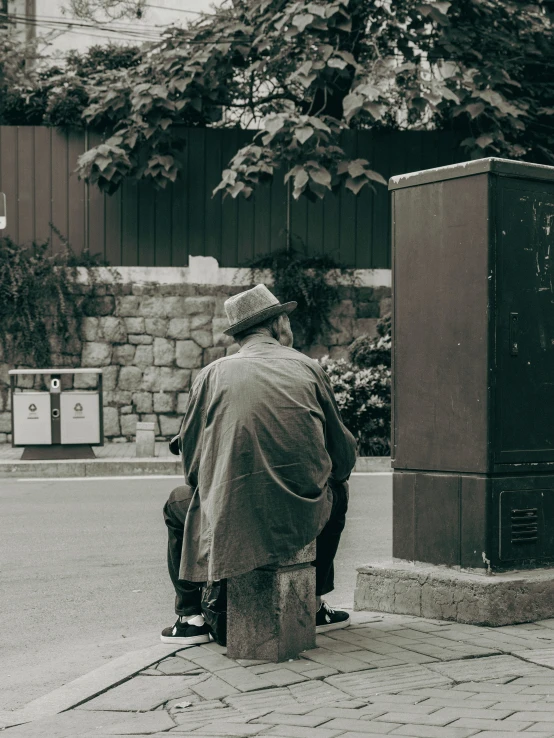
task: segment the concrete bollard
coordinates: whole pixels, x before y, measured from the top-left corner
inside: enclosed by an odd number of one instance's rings
[[[315,568],[310,563],[315,560],[316,545],[314,541],[290,558],[273,567],[266,567],[229,579],[227,585],[227,654],[229,658],[256,659],[279,662],[295,658],[303,651],[315,647],[315,621],[316,609],[315,586]]]
[[[136,433],[136,457],[155,457],[155,422],[137,422]]]

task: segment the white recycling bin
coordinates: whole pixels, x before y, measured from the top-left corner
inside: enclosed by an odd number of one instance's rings
[[[12,398],[13,426],[13,445],[50,445],[52,441],[51,418],[51,404],[49,392],[37,392],[28,391],[14,394]]]
[[[63,391],[60,396],[61,444],[100,444],[99,399],[99,392],[73,391]]]

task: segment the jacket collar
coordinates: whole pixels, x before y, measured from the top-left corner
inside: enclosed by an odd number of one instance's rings
[[[254,334],[247,336],[244,342],[237,353],[239,353],[244,349],[249,348],[252,346],[260,344],[265,343],[273,344],[279,346],[281,345],[277,340],[270,336],[261,334]]]

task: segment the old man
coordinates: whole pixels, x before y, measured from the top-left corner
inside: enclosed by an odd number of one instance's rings
[[[348,613],[332,609],[321,597],[334,589],[333,562],[345,522],[348,500],[348,480],[356,459],[356,441],[342,423],[328,377],[318,363],[292,348],[293,338],[288,315],[295,309],[297,302],[280,303],[264,284],[260,284],[227,300],[224,305],[230,326],[226,331],[241,346],[237,353],[212,362],[201,371],[194,382],[178,441],[182,455],[186,485],[173,491],[163,510],[168,532],[168,570],[176,592],[177,622],[163,631],[160,639],[167,643],[186,644],[208,642],[210,630],[201,612],[201,594],[204,583],[219,581],[284,560],[316,538],[316,559],[317,631],[346,627],[349,623]]]

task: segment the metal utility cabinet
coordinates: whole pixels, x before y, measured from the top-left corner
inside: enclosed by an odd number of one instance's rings
[[[392,178],[393,370],[393,555],[401,559],[468,568],[500,570],[542,566],[554,561],[554,291],[551,248],[554,244],[554,168],[492,158]]]
[[[102,369],[84,369],[47,369],[43,370],[25,369],[10,371],[12,408],[12,446],[55,445],[104,445],[103,430]],[[84,389],[62,390],[61,375],[94,374],[98,375],[98,388],[94,390]],[[16,388],[17,377],[22,375],[49,375],[49,390],[40,391]]]

